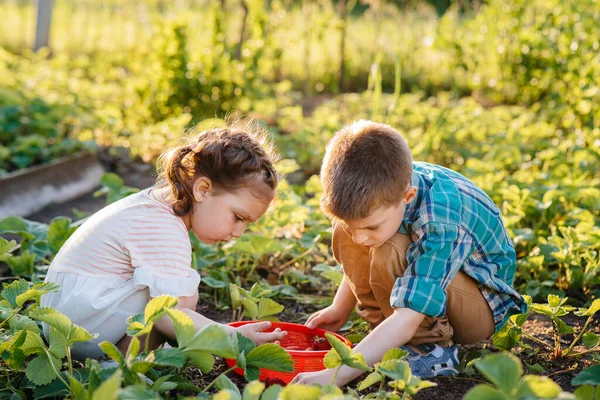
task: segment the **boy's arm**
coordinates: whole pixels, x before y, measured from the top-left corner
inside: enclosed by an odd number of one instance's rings
[[[357,353],[361,353],[367,363],[371,366],[381,360],[386,352],[390,349],[399,347],[409,342],[414,335],[417,329],[426,315],[407,308],[397,308],[391,316],[386,319],[359,343],[354,350]],[[308,373],[300,373],[291,383],[312,384],[329,384],[330,380],[334,373],[334,370],[329,369],[321,371]],[[343,365],[340,369],[335,379],[334,384],[341,387],[364,373],[364,371]]]
[[[419,326],[425,317],[425,315],[408,308],[397,308],[392,315],[381,323],[354,348],[355,353],[361,353],[368,365],[373,366],[375,363],[380,362],[386,352],[390,349],[399,347],[407,343],[411,340]],[[364,371],[344,366],[339,371],[336,381],[336,385],[338,380],[343,381],[343,385],[364,373]]]
[[[349,315],[352,311],[357,302],[357,300],[354,294],[351,289],[345,274],[334,298],[333,303],[337,307],[343,312]]]

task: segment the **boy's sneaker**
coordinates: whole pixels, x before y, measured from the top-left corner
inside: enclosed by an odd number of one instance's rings
[[[424,379],[431,378],[437,376],[453,376],[459,373],[456,368],[459,364],[457,346],[453,345],[449,347],[440,347],[439,345],[430,343],[416,346],[423,354],[418,353],[407,346],[403,346],[400,348],[409,352],[405,360],[409,363],[413,375],[419,378]]]

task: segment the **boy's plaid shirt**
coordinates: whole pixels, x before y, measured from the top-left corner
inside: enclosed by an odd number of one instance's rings
[[[495,331],[502,327],[510,315],[526,312],[527,306],[525,301],[512,287],[516,266],[516,253],[501,219],[499,209],[484,192],[460,174],[437,165],[415,162],[412,183],[418,190],[414,200],[407,205],[403,221],[399,232],[410,235],[413,242],[407,252],[408,267],[403,276],[398,278],[392,290],[390,302],[393,307],[409,308],[432,317],[442,317],[446,311],[446,289],[459,270],[473,278],[490,306],[495,322]]]

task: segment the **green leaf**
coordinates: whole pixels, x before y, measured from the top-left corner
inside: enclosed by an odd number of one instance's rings
[[[153,322],[165,313],[166,309],[175,307],[179,302],[178,298],[172,296],[166,295],[162,295],[157,297],[150,300],[146,306],[144,312],[144,320],[146,324]]]
[[[265,388],[265,384],[257,380],[255,380],[246,385],[244,389],[243,396],[243,400],[259,400],[261,394]]]
[[[34,310],[30,312],[29,316],[34,319],[44,322],[56,329],[66,338],[68,338],[71,332],[72,323],[68,317],[64,315],[52,308],[46,307],[42,307]]]
[[[600,365],[595,365],[585,369],[575,376],[571,382],[572,385],[576,386],[585,385],[589,385],[596,386],[600,385]]]
[[[15,348],[21,347],[25,343],[27,332],[26,330],[20,330],[13,335],[7,340],[0,342],[0,353],[7,351],[11,351]]]
[[[515,326],[509,326],[509,324],[505,324],[492,338],[492,342],[501,350],[509,351],[513,349],[519,342],[522,334],[522,328]]]
[[[120,369],[117,369],[113,375],[102,383],[94,392],[92,395],[92,400],[114,400],[118,398],[118,392],[121,385],[122,374]]]
[[[329,280],[330,280],[337,284],[338,286],[341,285],[342,280],[344,275],[340,272],[335,270],[328,270],[330,271],[325,271],[321,273],[321,275]]]
[[[180,349],[176,348],[161,348],[151,352],[146,356],[145,361],[151,362],[155,365],[160,366],[170,366],[174,367],[179,368],[183,367],[185,360],[184,353]]]
[[[279,399],[279,395],[283,388],[279,385],[272,385],[264,391],[262,395],[261,400],[277,400]]]
[[[29,355],[35,353],[40,354],[45,352],[47,348],[43,340],[37,332],[31,331],[26,331],[26,337],[24,343],[20,347],[22,351],[23,351],[25,355]]]
[[[409,383],[412,373],[409,365],[405,360],[394,359],[379,363],[375,366],[376,370],[392,380],[401,380]]]
[[[537,313],[543,314],[551,318],[555,315],[554,314],[552,310],[548,305],[544,304],[537,304],[535,303],[530,306],[532,311],[536,312]]]
[[[4,299],[9,303],[11,307],[16,308],[20,306],[17,302],[17,297],[24,293],[28,290],[30,286],[28,282],[22,279],[21,279],[8,284],[3,286],[3,290],[0,293],[3,299]]]
[[[0,221],[0,234],[15,234],[26,240],[43,240],[47,234],[48,226],[45,224],[27,220],[19,217],[8,217]]]
[[[364,390],[369,387],[373,385],[382,381],[382,375],[378,372],[372,372],[359,384],[358,389],[360,391]]]
[[[172,375],[165,375],[156,380],[152,385],[151,389],[157,392],[162,392],[175,389],[178,388],[178,384],[182,382],[175,383],[177,382],[168,381],[171,377],[172,379]]]
[[[194,324],[192,320],[188,315],[181,311],[177,309],[168,309],[167,313],[171,319],[174,325],[175,332],[178,345],[182,348],[186,347],[195,334],[196,332]]]
[[[27,378],[37,385],[44,385],[49,383],[57,377],[57,373],[60,372],[61,366],[61,360],[50,353],[46,352],[40,354],[28,363],[26,370],[26,374]]]
[[[49,352],[55,356],[60,359],[66,356],[67,343],[67,339],[59,332],[54,328],[50,326],[49,337]]]
[[[13,240],[9,242],[9,241],[4,239],[0,237],[0,256],[5,254],[9,254],[11,250],[17,246],[17,242]]]
[[[279,400],[295,400],[299,399],[306,400],[317,400],[320,398],[321,392],[320,388],[315,386],[308,386],[297,384],[292,384],[285,386],[281,391],[279,395]]]
[[[598,335],[592,332],[588,332],[583,336],[582,341],[584,345],[587,349],[590,349],[598,345],[600,338]]]
[[[203,373],[207,373],[211,371],[214,365],[214,357],[207,352],[198,350],[184,350],[184,354],[189,357],[193,364],[199,368]]]
[[[223,389],[213,396],[211,398],[210,396],[206,397],[206,399],[217,400],[242,400],[241,396],[239,397],[238,398],[237,393],[232,391],[228,389]],[[199,397],[204,394],[202,392],[198,397]],[[203,395],[201,398],[205,398]]]
[[[294,366],[291,357],[291,355],[280,346],[272,343],[268,343],[257,347],[250,351],[246,356],[246,361],[247,365],[261,368],[265,368],[276,371],[293,372]]]
[[[134,360],[138,354],[141,346],[140,340],[136,337],[132,337],[126,353],[126,358],[128,362],[130,362]]]
[[[236,364],[245,371],[247,367],[246,358],[246,353],[244,352],[240,352],[242,353],[237,354],[236,359]]]
[[[258,307],[258,319],[264,319],[265,317],[277,314],[284,310],[284,306],[270,299],[266,298],[261,298]]]
[[[522,378],[517,388],[516,398],[523,398],[529,396],[538,399],[552,399],[559,395],[562,391],[559,385],[558,385],[548,377],[544,377],[533,375],[527,375]]]
[[[113,190],[118,190],[124,186],[124,182],[120,176],[114,173],[105,173],[102,177],[100,182],[102,186],[105,186]]]
[[[144,386],[138,385],[130,386],[124,388],[119,391],[118,396],[118,400],[162,400],[162,397],[157,393],[149,389]]]
[[[253,381],[258,380],[260,375],[260,371],[259,367],[258,367],[247,365],[245,369],[244,370],[244,375],[245,379],[249,382]]]
[[[106,355],[113,360],[118,362],[121,365],[125,364],[124,363],[124,359],[122,354],[120,350],[112,343],[108,341],[104,341],[99,343],[99,347],[103,350]]]
[[[468,391],[463,400],[506,400],[509,399],[502,394],[502,393],[492,386],[482,384],[476,386]]]
[[[384,362],[390,360],[399,359],[403,359],[409,354],[408,351],[398,348],[392,348],[385,353],[381,361]]]
[[[97,337],[98,337],[98,334],[91,334],[85,329],[77,325],[72,324],[71,332],[68,338],[68,343],[71,344],[79,342],[85,342]]]
[[[237,285],[233,284],[229,284],[230,294],[231,298],[232,308],[235,309],[239,308],[241,305],[241,298],[239,288]]]
[[[69,380],[71,388],[71,393],[73,394],[73,398],[76,400],[88,400],[89,396],[87,391],[81,382],[73,377],[74,376],[69,376]]]
[[[38,282],[21,294],[16,297],[16,301],[19,306],[30,300],[38,300],[41,295],[51,292],[59,291],[61,286],[52,282]]]
[[[523,372],[521,363],[517,357],[509,353],[498,353],[489,355],[474,363],[477,368],[491,383],[495,384],[502,393],[509,394],[517,385]]]
[[[223,328],[215,324],[212,324],[207,326],[198,332],[187,345],[184,350],[187,354],[187,350],[199,350],[208,352],[211,354],[217,355],[226,358],[235,358],[235,351],[231,337],[228,334]]]
[[[561,304],[561,299],[559,296],[552,294],[551,294],[547,296],[547,300],[550,307],[558,307],[563,304]],[[563,299],[563,301],[566,301],[566,299]]]
[[[29,276],[33,275],[36,255],[32,253],[28,250],[22,252],[20,256],[13,256],[5,260],[11,269],[12,273],[17,276]]]
[[[58,217],[54,218],[48,228],[47,239],[50,246],[56,254],[76,229],[76,227],[71,227],[71,219],[64,217]]]
[[[129,336],[140,336],[148,333],[152,330],[152,325],[146,325],[145,319],[143,313],[139,313],[129,316],[126,321],[128,325],[126,332]]]
[[[600,299],[595,299],[592,303],[589,308],[581,308],[577,311],[575,313],[576,315],[581,316],[592,316],[596,314],[600,309]]]
[[[253,320],[257,320],[258,316],[258,307],[256,303],[249,299],[242,299],[241,302],[244,308],[244,315]]]
[[[239,399],[240,397],[241,399],[241,394],[239,390],[235,384],[224,374],[220,374],[217,378],[215,382],[215,386],[220,390],[226,389],[231,391],[235,393]]]
[[[323,361],[324,365],[327,369],[333,369],[338,367],[342,365],[342,361],[339,355],[336,350],[333,348],[328,351],[324,357]]]
[[[593,386],[585,385],[587,386],[582,386],[575,390],[573,393],[576,397],[577,400],[595,400],[595,389]]]
[[[255,343],[251,340],[247,338],[237,331],[234,336],[234,345],[236,349],[236,357],[243,353],[247,354],[251,351],[256,347]]]
[[[553,317],[555,318],[552,318],[558,329],[558,333],[561,335],[574,333],[574,329],[566,324],[564,321],[557,317]]]
[[[348,366],[366,371],[370,371],[371,369],[367,364],[361,354],[352,352],[352,349],[334,335],[327,332],[325,335],[332,347],[338,354],[342,362],[343,363]]]
[[[229,287],[227,286],[231,285],[227,282],[210,277],[203,277],[201,282],[212,288],[219,288],[217,289]]]

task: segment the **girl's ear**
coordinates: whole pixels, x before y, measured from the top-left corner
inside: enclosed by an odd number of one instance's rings
[[[210,179],[206,177],[199,177],[195,182],[193,186],[193,190],[194,200],[197,202],[201,202],[212,189],[212,183]]]

